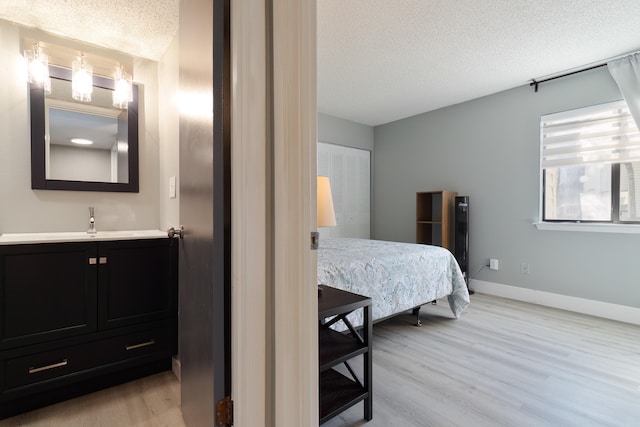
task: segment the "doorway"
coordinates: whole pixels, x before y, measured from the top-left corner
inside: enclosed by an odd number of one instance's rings
[[[214,93],[213,116],[181,116],[180,195],[194,200],[186,203],[180,215],[186,230],[181,270],[196,268],[203,270],[193,280],[214,285],[181,289],[181,324],[182,404],[185,421],[189,426],[212,425],[216,393],[229,385],[228,364],[220,363],[218,342],[224,343],[226,357],[231,341],[233,361],[234,426],[292,427],[311,426],[318,421],[317,324],[317,303],[315,254],[310,251],[309,232],[315,229],[316,138],[315,71],[315,0],[287,0],[276,2],[234,1],[230,27],[217,26],[217,10],[223,3],[227,14],[230,1],[182,0],[180,22],[181,90],[196,95]],[[231,159],[233,218],[231,313],[216,304],[224,304],[230,294],[216,300],[216,281],[224,276],[223,284],[228,280],[228,263],[221,270],[214,265],[228,248],[220,242],[220,229],[227,237],[228,223],[216,222],[228,215],[228,187],[218,188],[227,175],[218,176],[217,152],[216,132],[222,132],[223,141],[229,141],[227,103],[232,98],[233,151]],[[233,79],[230,92],[216,93],[216,37],[220,37],[220,29],[225,27],[223,39],[232,31],[231,64]],[[202,57],[213,50],[211,70],[183,68],[183,59],[202,66]],[[219,316],[227,320],[230,313],[233,319],[231,338],[219,329]],[[181,158],[184,149],[190,160]]]

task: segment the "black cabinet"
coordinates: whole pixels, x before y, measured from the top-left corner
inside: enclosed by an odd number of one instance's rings
[[[172,254],[164,240],[159,245],[157,240],[146,240],[142,241],[116,241],[99,243],[99,260],[106,260],[106,264],[100,265],[98,270],[99,284],[99,328],[103,329],[120,327],[141,322],[161,319],[171,315],[175,311],[177,295],[177,287],[172,285],[177,281],[177,269],[172,259]],[[176,241],[166,239],[170,242]]]
[[[152,373],[171,368],[171,358],[177,351],[177,242],[172,239],[146,239],[140,240],[32,244],[0,246],[0,418]]]
[[[320,417],[320,425],[357,403],[364,400],[364,417],[367,421],[372,419],[372,363],[371,355],[372,345],[371,340],[372,320],[370,311],[371,305],[370,298],[326,286],[320,285],[321,291],[318,298],[319,336],[319,351],[320,399],[319,403]],[[363,324],[361,329],[356,330],[346,316],[357,309],[363,309]],[[351,359],[362,354],[363,371],[362,380],[357,376],[350,364]],[[334,330],[331,326],[342,322],[348,328],[345,333]],[[344,365],[342,372],[336,369],[339,365]]]
[[[88,260],[97,257],[97,244],[71,243],[68,244],[56,244],[0,246],[0,307],[2,311],[0,318],[0,349],[26,345],[96,331],[97,327],[97,271],[88,264]]]

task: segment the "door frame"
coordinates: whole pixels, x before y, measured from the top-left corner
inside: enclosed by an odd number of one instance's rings
[[[232,311],[231,355],[232,361],[232,396],[234,403],[234,425],[239,426],[267,426],[267,378],[270,355],[267,349],[267,332],[269,328],[267,317],[268,274],[267,257],[267,141],[265,136],[267,127],[266,102],[266,2],[256,2],[242,0],[231,3],[231,65],[233,78],[231,84],[232,107],[231,188],[232,218],[231,291]]]
[[[266,0],[262,2],[239,0],[231,4],[232,120],[232,385],[236,426],[300,427],[318,425],[318,364],[316,254],[310,250],[310,232],[316,230],[316,152],[317,118],[316,95],[316,0]]]

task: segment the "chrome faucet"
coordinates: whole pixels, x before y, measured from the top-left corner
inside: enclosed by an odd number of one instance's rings
[[[89,207],[89,228],[86,233],[93,234],[97,233],[97,231],[95,225],[95,208],[93,207]]]

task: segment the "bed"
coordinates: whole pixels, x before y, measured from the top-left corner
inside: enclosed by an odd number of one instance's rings
[[[412,309],[416,315],[420,306],[446,296],[453,315],[458,318],[470,302],[466,283],[455,258],[448,250],[436,246],[351,238],[322,238],[318,254],[318,283],[371,297],[372,301],[372,320],[376,322]],[[360,309],[350,319],[354,326],[362,324],[362,314]]]

